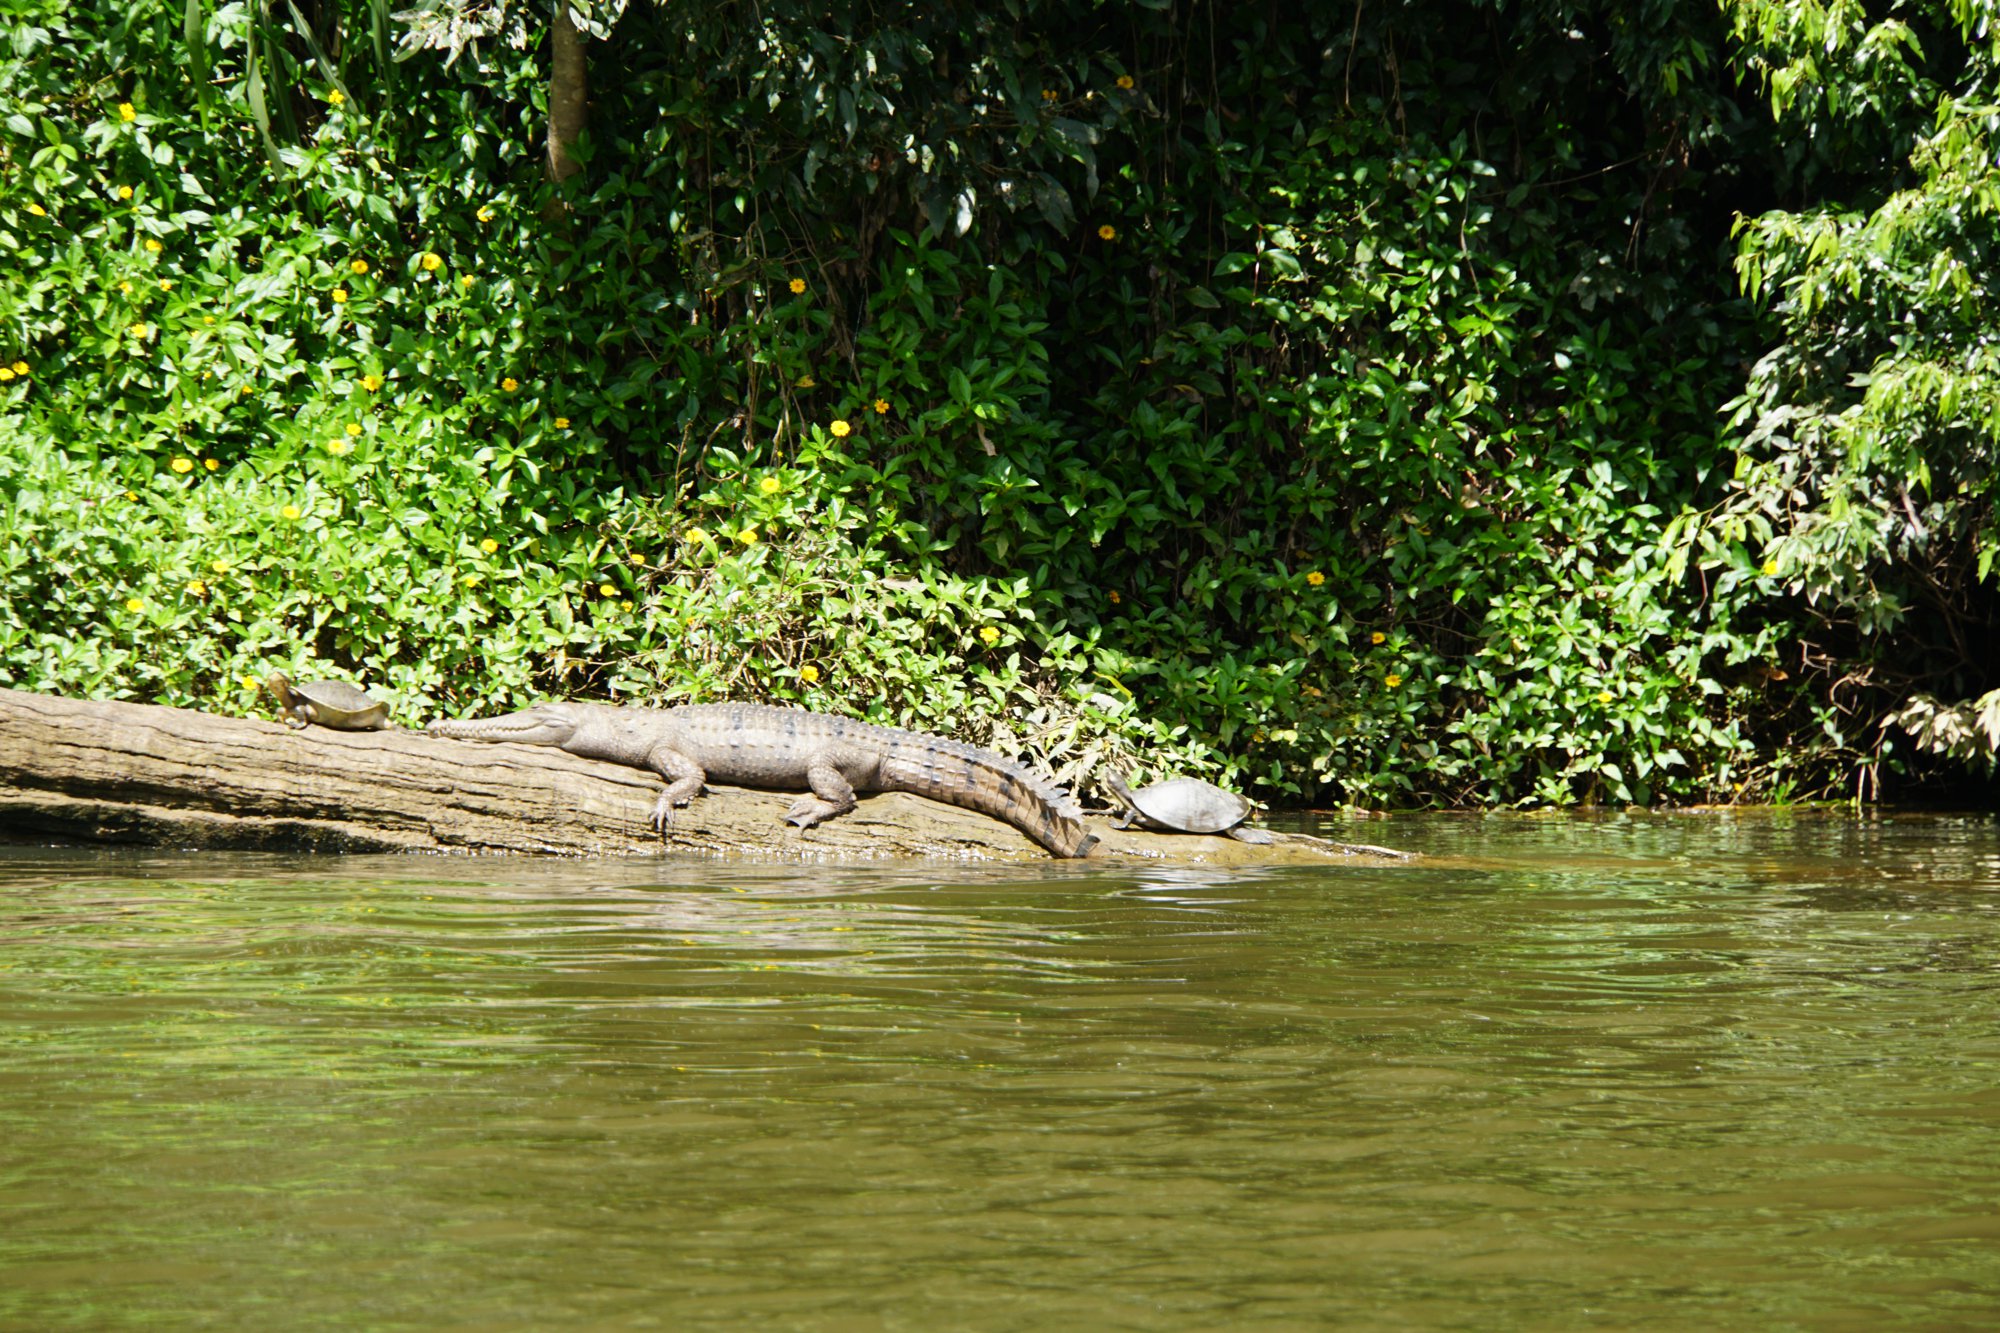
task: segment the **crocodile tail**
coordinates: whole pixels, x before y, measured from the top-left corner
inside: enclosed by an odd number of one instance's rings
[[[952,739],[915,733],[902,733],[887,748],[878,781],[882,790],[901,790],[990,815],[1015,826],[1057,857],[1084,857],[1099,840],[1085,827],[1081,808],[1068,792],[1034,773],[1023,764],[995,752]]]

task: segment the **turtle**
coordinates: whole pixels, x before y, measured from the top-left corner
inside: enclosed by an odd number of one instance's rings
[[[1136,824],[1166,831],[1206,834],[1226,834],[1246,843],[1263,844],[1274,841],[1270,832],[1244,824],[1254,807],[1246,798],[1203,780],[1181,777],[1150,785],[1134,792],[1118,774],[1106,774],[1105,786],[1128,809],[1114,827],[1129,828]]]
[[[294,684],[284,673],[274,671],[265,678],[264,685],[277,700],[283,720],[287,726],[304,727],[313,723],[333,729],[363,731],[390,728],[387,703],[374,698],[355,685],[341,681],[316,681]]]

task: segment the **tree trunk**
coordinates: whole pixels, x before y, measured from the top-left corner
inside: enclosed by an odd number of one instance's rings
[[[1046,853],[1013,827],[986,816],[900,792],[865,797],[856,810],[804,832],[782,822],[794,795],[718,787],[678,813],[664,840],[648,823],[662,781],[651,772],[576,757],[549,747],[453,741],[406,730],[349,733],[140,704],[84,701],[0,689],[0,835],[12,840],[141,843],[181,847],[629,854],[672,850],[779,858],[942,857],[982,860],[1049,860]],[[1271,846],[1253,846],[1222,838],[1121,831],[1092,820],[1103,842],[1090,861],[1238,864],[1341,862],[1402,854],[1280,834]]]
[[[566,0],[555,0],[551,39],[552,68],[548,102],[550,118],[547,145],[549,179],[559,184],[582,168],[572,152],[587,123],[587,69],[584,51],[585,36],[574,25]]]

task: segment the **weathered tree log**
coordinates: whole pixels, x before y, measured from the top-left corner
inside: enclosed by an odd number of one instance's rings
[[[1014,828],[984,815],[898,792],[865,797],[856,810],[802,833],[782,820],[795,795],[717,787],[677,814],[664,840],[647,822],[662,781],[650,772],[575,757],[554,748],[445,740],[414,731],[340,732],[142,704],[85,701],[0,689],[0,836],[21,839],[155,844],[179,847],[624,854],[687,851],[798,859],[912,856],[994,860],[1048,860],[1047,854]],[[1103,842],[1090,859],[1232,864],[1325,862],[1396,853],[1281,833],[1269,847],[1222,838],[1121,831],[1093,819]]]

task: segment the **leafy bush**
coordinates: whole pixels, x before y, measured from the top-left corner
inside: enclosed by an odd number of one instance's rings
[[[1547,803],[1697,799],[1779,789],[1792,736],[1757,732],[1788,625],[1776,582],[1722,510],[1732,454],[1714,407],[1736,390],[1751,311],[1732,294],[1713,191],[1759,169],[1717,66],[1720,23],[1666,6],[1428,4],[1406,15],[1317,2],[1221,31],[1205,7],[947,6],[891,21],[862,6],[631,10],[591,52],[595,101],[582,174],[556,190],[540,180],[534,50],[392,64],[365,8],[199,7],[200,41],[155,14],[107,15],[18,0],[0,107],[0,353],[29,367],[0,386],[0,681],[28,688],[243,709],[263,668],[360,674],[398,697],[405,715],[513,706],[542,695],[793,700],[1031,752],[1074,781],[1108,762],[1206,772],[1284,799]]]
[[[1741,442],[1729,499],[1696,536],[1711,565],[1756,562],[1801,603],[1789,666],[1814,687],[1811,711],[1824,748],[1875,778],[1881,759],[1901,760],[1881,726],[1899,720],[1923,748],[1990,768],[1994,710],[2000,704],[1987,647],[2000,621],[1992,591],[2000,536],[1994,479],[2000,458],[2000,369],[1991,276],[2000,257],[2000,117],[1990,95],[2000,64],[1987,7],[1935,3],[1901,6],[1892,18],[1806,0],[1731,0],[1731,22],[1778,115],[1802,142],[1859,145],[1887,167],[1839,198],[1739,219],[1738,265],[1746,290],[1773,306],[1778,337],[1731,406]]]

